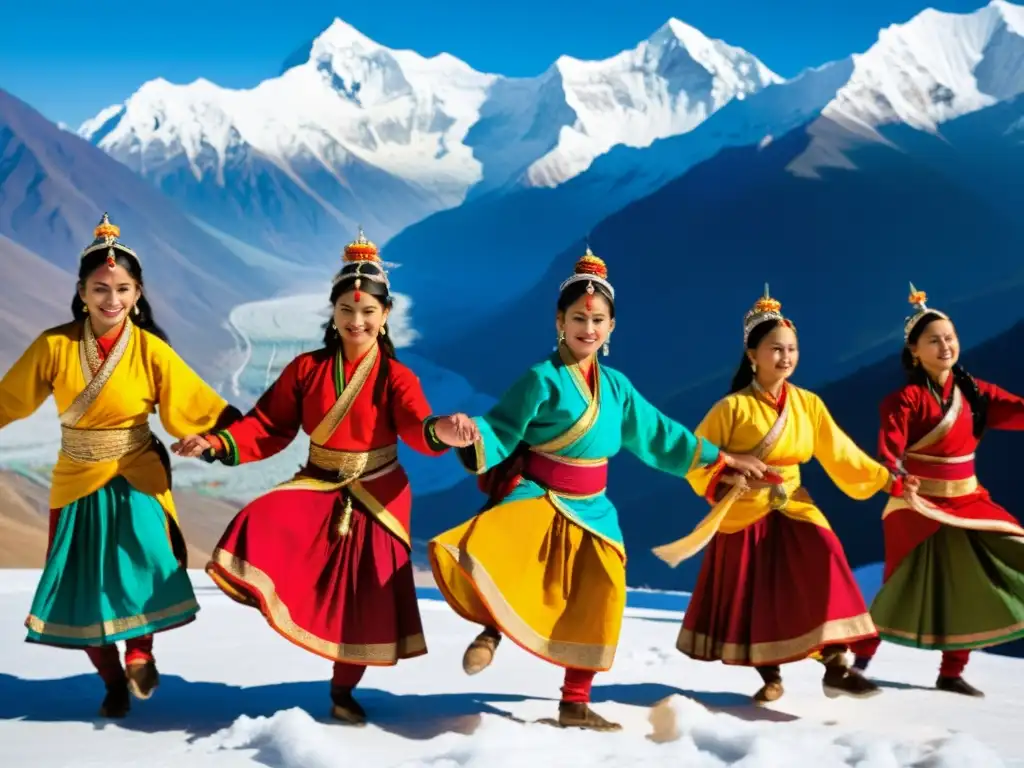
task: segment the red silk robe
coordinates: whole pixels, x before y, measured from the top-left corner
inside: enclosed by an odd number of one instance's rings
[[[903,470],[922,479],[920,495],[927,503],[926,514],[910,508],[903,499],[892,499],[884,512],[885,558],[884,579],[888,579],[906,556],[944,524],[969,529],[1024,535],[1024,530],[1010,513],[991,499],[988,492],[975,478],[974,454],[979,442],[973,435],[972,412],[967,400],[954,389],[954,378],[949,376],[942,392],[943,402],[953,401],[953,407],[944,407],[925,385],[909,384],[887,397],[882,403],[879,442],[880,460],[893,471]],[[988,397],[987,429],[1024,430],[1024,399],[980,379],[977,384],[982,395]]]
[[[333,661],[365,665],[391,665],[402,659],[426,653],[409,554],[411,495],[407,475],[395,459],[380,467],[371,467],[349,485],[340,486],[337,475],[308,463],[295,477],[253,501],[229,524],[206,570],[230,597],[258,606],[272,627],[295,644]],[[218,435],[226,446],[225,464],[262,460],[284,449],[301,429],[316,438],[318,427],[338,400],[348,398],[347,410],[321,447],[353,456],[395,447],[399,437],[418,452],[437,456],[447,449],[429,435],[430,409],[417,378],[406,366],[371,350],[371,360],[347,361],[324,350],[301,355],[289,364],[248,415]]]

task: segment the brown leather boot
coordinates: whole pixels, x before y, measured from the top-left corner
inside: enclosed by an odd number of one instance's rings
[[[159,684],[159,675],[154,660],[141,660],[127,663],[126,673],[128,688],[135,697],[141,700],[149,699]]]
[[[489,666],[493,660],[494,655],[501,640],[501,635],[496,629],[488,627],[475,638],[466,649],[462,661],[464,672],[468,675],[475,675]]]
[[[825,695],[832,699],[842,695],[846,695],[858,698],[867,698],[877,695],[882,692],[878,685],[864,677],[859,671],[843,666],[831,665],[826,668],[822,683]]]
[[[331,692],[332,705],[331,717],[346,724],[358,726],[365,725],[367,718],[365,711],[352,695],[352,688],[342,687],[332,687]]]
[[[131,701],[126,678],[106,684],[106,695],[98,712],[99,716],[105,718],[118,719],[126,717],[130,710]]]
[[[752,697],[755,704],[764,704],[776,701],[782,697],[784,693],[784,688],[781,680],[766,682]]]
[[[618,731],[622,729],[621,725],[607,720],[591,710],[587,703],[561,701],[559,705],[558,725],[564,728],[574,727],[599,731]]]
[[[955,677],[939,676],[936,682],[936,689],[947,692],[974,697],[983,698],[985,694],[965,681],[962,677]]]

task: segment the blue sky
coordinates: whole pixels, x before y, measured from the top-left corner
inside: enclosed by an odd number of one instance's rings
[[[283,61],[338,16],[389,48],[412,48],[427,56],[446,50],[479,70],[518,76],[538,75],[563,53],[582,58],[602,58],[637,44],[673,15],[713,36],[747,49],[783,76],[868,48],[882,26],[907,20],[925,7],[967,13],[985,4],[985,0],[744,0],[516,0],[507,3],[494,0],[363,0],[359,3],[312,0],[179,0],[170,4],[138,0],[11,0],[0,14],[0,87],[23,99],[52,120],[75,126],[107,105],[123,101],[142,83],[159,75],[173,82],[189,82],[201,76],[227,87],[246,87],[277,74]]]

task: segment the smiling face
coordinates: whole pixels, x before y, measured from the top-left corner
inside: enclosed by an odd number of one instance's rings
[[[343,343],[357,347],[363,347],[376,340],[382,327],[386,323],[389,312],[379,300],[364,289],[359,292],[359,301],[355,299],[356,291],[352,290],[340,295],[334,305],[334,322]]]
[[[780,324],[765,336],[753,350],[747,350],[747,355],[756,366],[758,382],[767,387],[790,377],[795,369],[799,359],[799,352],[795,331],[786,325]]]
[[[560,335],[564,332],[564,342],[576,360],[583,360],[597,352],[602,346],[615,326],[615,320],[611,316],[611,309],[607,299],[598,291],[592,297],[586,294],[580,297],[563,312],[559,312],[556,317],[556,327]]]
[[[924,328],[914,343],[909,346],[911,353],[920,363],[927,373],[934,377],[939,376],[952,370],[959,358],[959,341],[954,326],[949,320],[940,318],[932,321]]]
[[[79,296],[88,309],[94,331],[99,337],[119,326],[133,309],[141,294],[141,289],[136,281],[122,265],[116,264],[112,270],[104,264],[88,275],[83,284],[79,284]]]

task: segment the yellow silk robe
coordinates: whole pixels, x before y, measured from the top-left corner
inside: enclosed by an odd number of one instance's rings
[[[790,518],[830,529],[828,521],[801,484],[800,465],[816,458],[839,489],[854,499],[863,500],[892,485],[889,470],[860,449],[836,423],[820,398],[813,393],[787,383],[784,406],[780,415],[773,400],[754,384],[717,402],[695,431],[696,435],[730,453],[757,455],[784,479],[781,489],[749,489],[719,502],[691,535],[662,549],[658,555],[673,563],[694,555],[717,533],[735,533],[753,524],[775,509]],[[687,475],[687,480],[698,494],[704,496],[722,468],[713,466],[694,470]]]
[[[112,429],[133,427],[147,422],[150,414],[158,410],[161,422],[169,433],[178,438],[211,430],[229,404],[207,384],[161,338],[131,325],[124,330],[131,335],[119,361],[75,427],[82,429]],[[51,394],[55,397],[58,413],[64,413],[87,384],[80,356],[80,344],[85,344],[82,322],[74,322],[43,332],[0,381],[0,429],[15,420],[31,416]],[[86,463],[73,459],[61,452],[54,467],[50,495],[50,509],[59,509],[102,488],[116,476],[123,476],[134,488],[157,499],[170,517],[178,522],[169,486],[169,479],[158,454],[150,443],[116,460]]]

